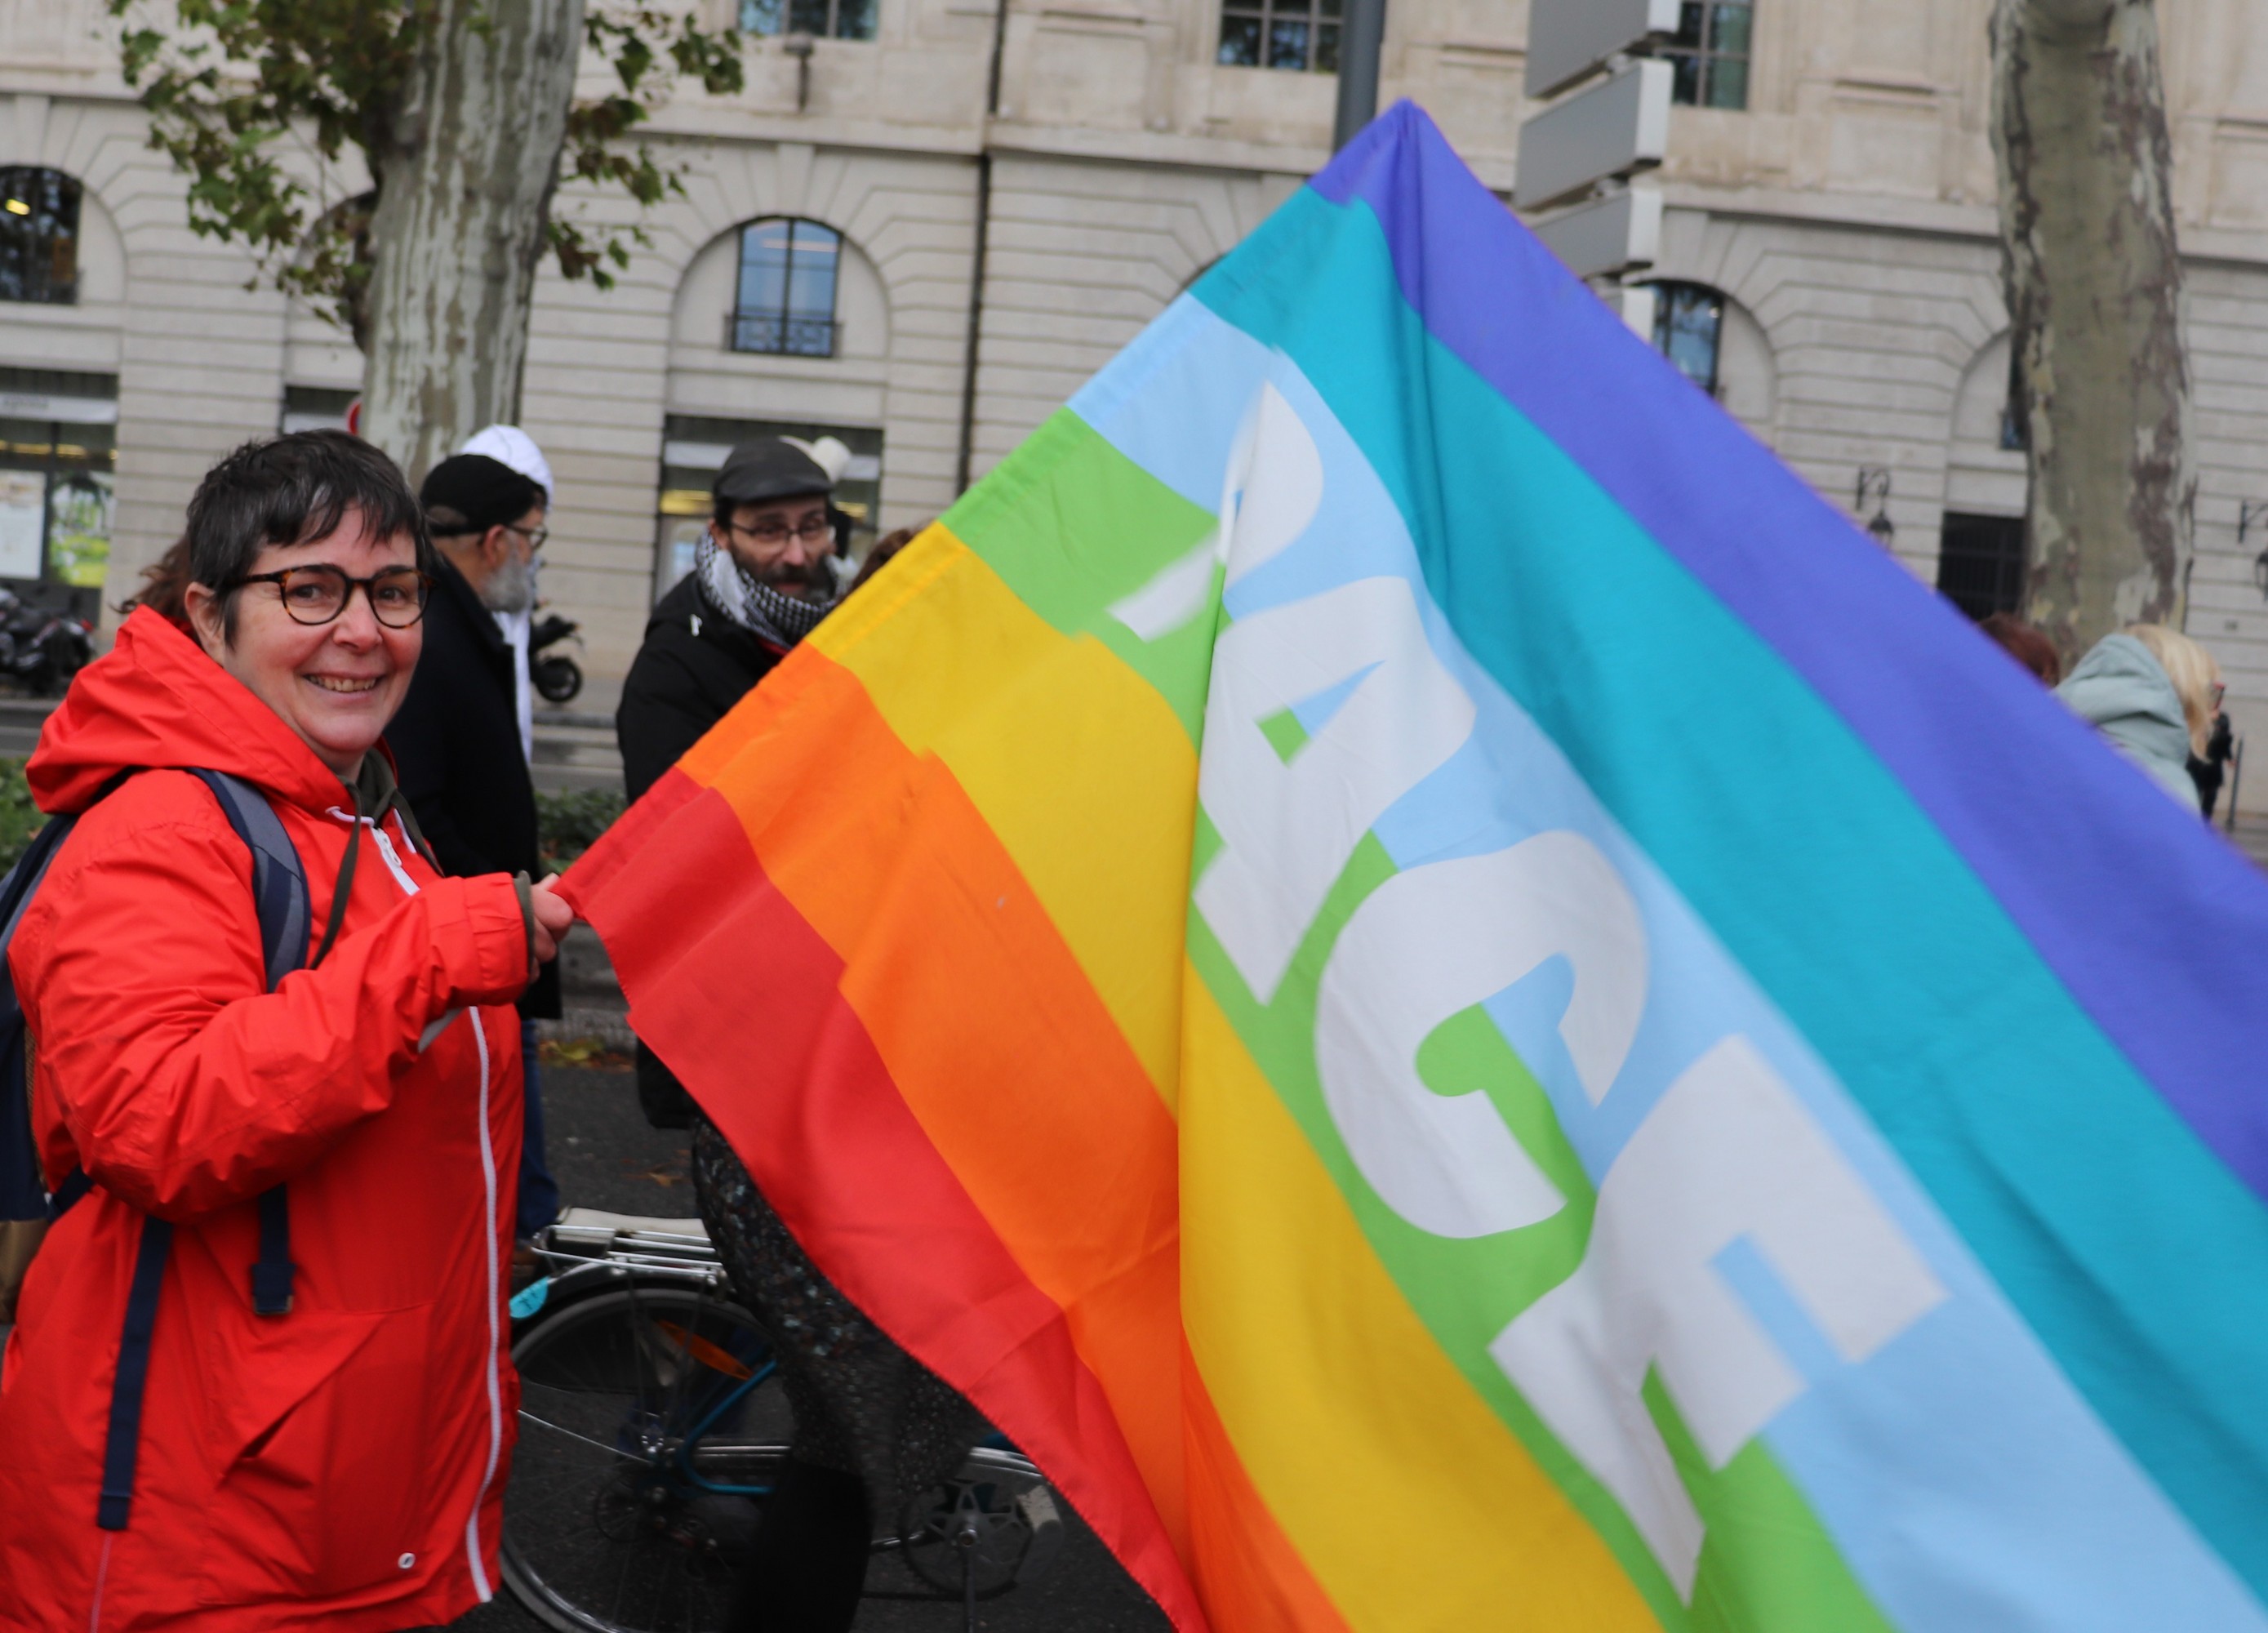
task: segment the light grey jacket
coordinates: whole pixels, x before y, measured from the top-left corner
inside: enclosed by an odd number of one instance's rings
[[[2186,769],[2191,744],[2182,705],[2173,683],[2149,649],[2132,636],[2115,634],[2103,638],[2084,656],[2057,690],[2060,698],[2193,812],[2198,808],[2198,792]]]

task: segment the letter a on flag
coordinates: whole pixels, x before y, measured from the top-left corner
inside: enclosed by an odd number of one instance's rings
[[[1182,1630],[2268,1630],[2268,883],[1778,462],[1563,270],[1406,104],[1386,114],[797,650],[575,867],[570,890],[613,950],[639,1033],[678,1074],[828,1276],[1030,1455]]]

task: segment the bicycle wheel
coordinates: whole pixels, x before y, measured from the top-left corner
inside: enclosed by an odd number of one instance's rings
[[[1035,1466],[1013,1451],[979,1447],[954,1477],[910,1499],[902,1517],[898,1546],[910,1569],[943,1597],[957,1599],[970,1590],[979,1600],[994,1598],[1045,1572],[1060,1544],[1063,1526],[1051,1492]]]
[[[696,1288],[635,1284],[569,1305],[524,1335],[512,1351],[522,1385],[519,1444],[506,1494],[502,1547],[504,1582],[534,1615],[563,1633],[708,1633],[723,1626],[740,1558],[756,1526],[760,1499],[792,1437],[792,1418],[773,1376],[768,1341],[745,1310]]]

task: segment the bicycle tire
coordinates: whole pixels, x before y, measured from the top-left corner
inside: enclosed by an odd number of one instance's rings
[[[521,1379],[520,1443],[506,1491],[502,1549],[504,1584],[534,1617],[559,1633],[709,1633],[723,1625],[738,1555],[756,1523],[752,1491],[784,1455],[791,1432],[783,1394],[759,1375],[733,1416],[735,1433],[712,1445],[700,1438],[682,1458],[685,1431],[768,1361],[768,1344],[752,1316],[731,1300],[686,1286],[632,1284],[549,1312],[512,1346]]]

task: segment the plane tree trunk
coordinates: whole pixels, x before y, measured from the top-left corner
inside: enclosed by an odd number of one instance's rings
[[[396,458],[415,482],[474,429],[518,418],[532,294],[560,166],[583,23],[584,0],[438,0],[435,26],[425,31],[397,107],[374,115],[368,149],[379,194],[370,233],[375,257],[363,313],[368,326],[363,434]]]
[[[2131,621],[2182,622],[2192,542],[2196,480],[2190,445],[2191,390],[2183,340],[2183,292],[2171,197],[2171,158],[2154,0],[1996,0],[1992,28],[1994,74],[1993,121],[2004,275],[2014,332],[2018,408],[2029,441],[2030,476],[2029,616],[2054,637],[2068,662],[2102,636]]]

